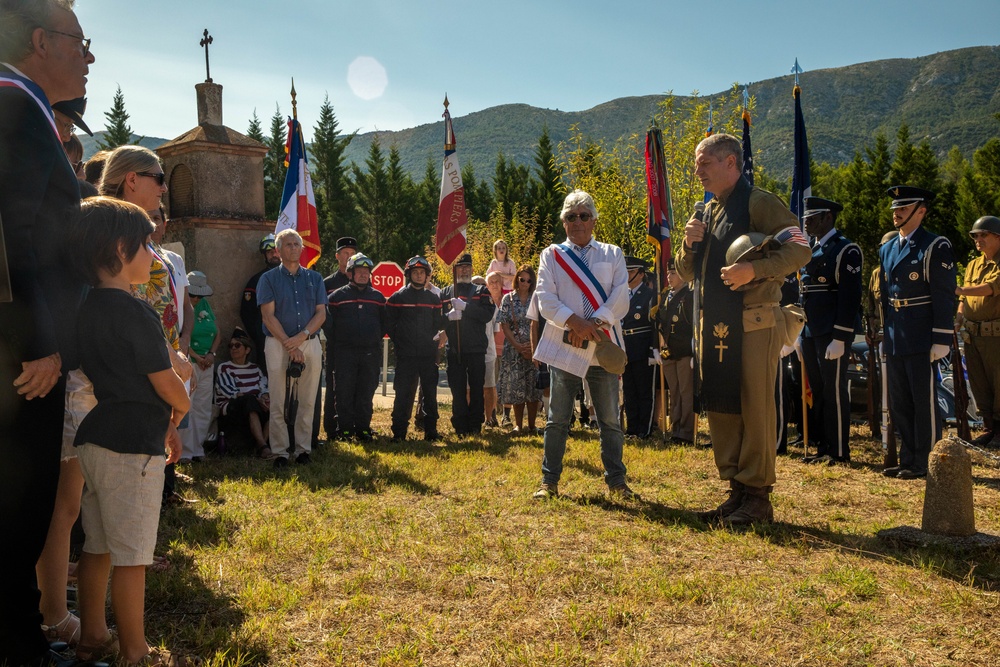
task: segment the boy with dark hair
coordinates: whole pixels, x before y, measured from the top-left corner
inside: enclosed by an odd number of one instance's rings
[[[176,427],[190,406],[184,385],[172,368],[160,320],[151,306],[131,296],[130,285],[147,282],[152,262],[150,239],[154,226],[139,206],[102,196],[85,201],[75,235],[84,273],[93,286],[79,314],[78,337],[82,368],[93,383],[97,404],[80,425],[75,442],[86,487],[81,505],[86,540],[78,568],[79,604],[82,625],[77,657],[84,660],[99,659],[117,652],[130,665],[150,656],[166,665],[162,652],[151,650],[145,639],[143,616],[146,566],[152,563],[162,495],[164,465],[180,457],[181,444]],[[105,602],[111,566],[111,602],[118,628],[118,639],[108,630],[105,617]]]

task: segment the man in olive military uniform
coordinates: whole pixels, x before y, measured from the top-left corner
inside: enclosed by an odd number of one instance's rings
[[[652,354],[657,346],[655,330],[648,314],[656,292],[645,283],[646,261],[632,256],[625,256],[627,270],[630,304],[629,312],[622,321],[622,326],[627,362],[622,378],[624,407],[626,420],[625,436],[648,438],[652,428],[654,364]],[[659,361],[658,354],[654,362]]]
[[[785,339],[785,321],[779,302],[783,278],[801,268],[812,254],[794,216],[777,196],[750,185],[742,173],[742,143],[730,134],[717,134],[700,141],[695,154],[695,174],[715,197],[706,207],[704,221],[693,216],[685,226],[685,235],[676,259],[677,271],[684,280],[698,279],[702,306],[698,353],[701,376],[700,397],[708,417],[716,464],[722,479],[730,483],[730,497],[717,508],[700,515],[704,520],[721,520],[728,525],[743,525],[774,520],[770,494],[775,481],[776,431],[775,383],[780,352]],[[726,257],[731,245],[751,232],[769,236],[776,247],[754,259],[730,263]]]
[[[803,219],[806,232],[813,240],[812,258],[802,271],[800,285],[802,305],[806,313],[806,323],[801,336],[803,360],[812,390],[815,421],[810,421],[819,442],[818,453],[804,458],[805,463],[835,464],[849,462],[850,404],[847,379],[848,351],[853,342],[858,325],[862,290],[862,255],[860,247],[849,240],[835,228],[836,216],[843,208],[839,203],[817,197],[806,197]]]
[[[906,480],[926,477],[930,449],[942,435],[942,422],[937,400],[937,361],[949,353],[954,324],[956,272],[951,241],[926,229],[922,224],[935,193],[913,186],[894,186],[887,191],[892,200],[893,225],[899,234],[882,245],[879,252],[881,268],[880,289],[884,323],[884,340],[890,416],[900,435],[900,465],[886,468],[883,475]]]
[[[672,441],[676,444],[693,444],[695,432],[695,417],[693,407],[693,369],[692,365],[693,295],[689,284],[679,277],[672,260],[668,260],[666,276],[669,288],[663,291],[656,314],[660,334],[665,346],[662,368],[668,386],[669,398],[669,415]]]
[[[997,262],[1000,255],[1000,218],[985,215],[976,221],[970,233],[981,254],[971,261],[966,270],[963,286],[955,289],[959,302],[956,326],[965,325],[965,359],[970,383],[986,432],[975,440],[975,444],[996,448],[1000,447],[1000,267]]]

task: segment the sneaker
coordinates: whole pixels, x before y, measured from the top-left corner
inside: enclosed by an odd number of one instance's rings
[[[640,500],[640,495],[632,490],[627,484],[623,483],[623,484],[612,487],[609,488],[609,494],[614,498],[625,500]]]
[[[296,464],[305,465],[310,464],[311,460],[310,454],[307,452],[303,452],[296,457]]]
[[[552,484],[542,483],[533,495],[532,497],[537,500],[545,500],[558,497],[558,484]]]
[[[274,459],[273,466],[274,469],[280,469],[287,468],[289,464],[287,457],[279,457]]]

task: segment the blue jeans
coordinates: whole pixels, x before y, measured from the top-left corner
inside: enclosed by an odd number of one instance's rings
[[[594,403],[595,412],[599,423],[602,461],[605,469],[605,480],[610,488],[625,484],[626,469],[622,461],[624,437],[619,420],[619,392],[618,377],[595,365],[589,368],[586,377]],[[555,484],[559,481],[563,467],[562,463],[566,447],[566,441],[573,412],[574,400],[582,387],[582,378],[550,366],[551,378],[549,410],[544,436],[543,483]]]

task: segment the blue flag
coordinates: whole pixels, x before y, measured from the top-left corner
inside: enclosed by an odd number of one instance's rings
[[[752,187],[754,184],[754,166],[750,132],[751,122],[751,116],[748,109],[744,108],[742,115],[743,122],[742,145],[743,167],[743,175]]]
[[[804,202],[805,198],[811,196],[811,178],[808,146],[800,99],[801,93],[800,87],[796,84],[793,90],[793,97],[795,101],[794,134],[794,161],[790,208],[799,220],[800,230],[802,226],[802,215],[805,209]]]

